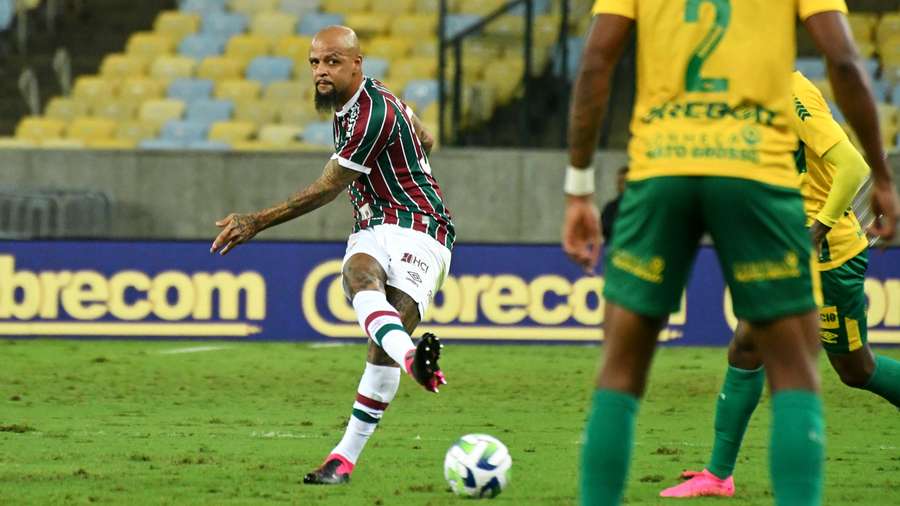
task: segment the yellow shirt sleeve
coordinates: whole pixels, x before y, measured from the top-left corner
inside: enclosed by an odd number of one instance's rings
[[[848,139],[847,135],[834,119],[828,106],[820,91],[805,77],[796,71],[792,77],[793,83],[793,98],[794,114],[790,115],[792,124],[801,141],[815,153],[820,158],[833,147],[840,142]]]
[[[839,11],[847,15],[848,11],[845,0],[798,0],[798,12],[801,20],[805,20],[812,15],[829,11]]]
[[[592,15],[605,14],[611,14],[623,16],[634,20],[637,16],[636,0],[595,0],[592,10]]]
[[[837,168],[825,203],[815,219],[833,228],[842,216],[844,211],[849,208],[855,195],[869,174],[870,169],[861,154],[857,151],[849,140],[842,140],[825,154],[824,159]]]

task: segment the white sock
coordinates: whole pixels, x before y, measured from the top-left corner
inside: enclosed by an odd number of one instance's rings
[[[332,452],[345,458],[355,465],[367,441],[374,431],[384,412],[394,397],[398,389],[400,381],[400,369],[395,367],[380,366],[366,363],[366,367],[361,379],[357,392],[356,400],[353,405],[353,410],[344,435],[342,439]]]
[[[379,291],[367,290],[358,292],[354,297],[352,303],[357,315],[359,323],[368,336],[386,352],[405,372],[410,372],[406,369],[405,358],[408,352],[415,347],[409,335],[404,328],[398,311],[388,302],[385,294]]]

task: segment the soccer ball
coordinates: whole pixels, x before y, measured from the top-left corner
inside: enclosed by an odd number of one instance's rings
[[[512,459],[505,445],[494,437],[483,434],[470,434],[461,437],[446,453],[444,464],[444,475],[455,495],[479,498],[492,498],[498,495],[509,483]]]

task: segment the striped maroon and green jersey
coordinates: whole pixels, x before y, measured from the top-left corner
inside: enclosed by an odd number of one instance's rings
[[[448,248],[452,248],[455,238],[455,233],[450,211],[446,206],[439,186],[432,173],[427,156],[414,129],[409,109],[377,80],[364,77],[361,87],[340,111],[335,113],[333,125],[335,153],[332,157],[343,167],[363,173],[348,189],[356,221],[354,232],[381,224],[392,224],[426,233]]]

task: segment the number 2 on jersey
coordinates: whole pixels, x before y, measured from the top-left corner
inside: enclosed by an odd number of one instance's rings
[[[730,0],[687,0],[684,22],[695,23],[699,21],[700,6],[704,3],[711,3],[715,9],[715,17],[714,24],[692,54],[688,64],[685,76],[685,84],[687,92],[720,92],[728,90],[728,78],[701,77],[701,69],[707,59],[717,47],[725,33],[730,22],[731,12]]]

